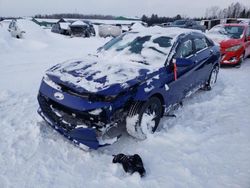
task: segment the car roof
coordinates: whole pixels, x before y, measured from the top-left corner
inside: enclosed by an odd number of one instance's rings
[[[236,26],[247,27],[248,25],[247,24],[239,23],[230,23],[226,24],[221,24],[224,26]]]
[[[195,33],[202,34],[202,32],[196,30],[181,28],[177,27],[173,27],[165,28],[158,26],[152,26],[154,27],[142,28],[137,29],[130,31],[133,32],[138,32],[142,35],[154,35],[171,36],[176,36],[176,37],[182,34],[188,34]]]

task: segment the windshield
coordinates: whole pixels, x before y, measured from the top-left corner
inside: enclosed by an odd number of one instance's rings
[[[104,45],[98,52],[105,56],[112,56],[113,60],[115,56],[123,59],[128,59],[132,61],[140,63],[147,64],[164,63],[170,50],[172,46],[172,42],[173,38],[169,36],[167,36],[160,34],[154,34],[154,35],[136,32],[130,32],[122,35],[118,37],[113,39]]]
[[[186,20],[177,20],[173,22],[173,25],[185,25],[186,24]]]
[[[242,38],[244,30],[244,27],[242,26],[225,26],[219,25],[221,26],[216,26],[209,31],[209,33],[213,33],[218,34],[225,35],[229,37],[234,39],[238,39]]]
[[[123,51],[128,51],[129,53],[136,54],[141,54],[144,49],[148,48],[153,50],[156,52],[166,55],[168,54],[168,49],[172,46],[171,42],[173,38],[165,36],[160,36],[154,37],[150,35],[140,35],[137,33],[126,33],[128,34],[121,35],[121,36],[114,39],[113,39],[102,47],[105,51],[114,51],[118,52]]]

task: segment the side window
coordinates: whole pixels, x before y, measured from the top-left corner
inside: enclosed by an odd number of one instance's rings
[[[179,44],[179,45],[176,52],[175,58],[186,58],[191,55],[193,54],[193,45],[192,40],[187,40],[184,42]]]
[[[196,52],[204,49],[208,47],[208,45],[206,39],[204,38],[200,39],[202,38],[197,38],[195,39],[194,40],[195,50]]]

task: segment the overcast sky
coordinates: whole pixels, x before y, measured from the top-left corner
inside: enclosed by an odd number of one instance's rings
[[[207,7],[215,6],[219,6],[223,8],[227,7],[231,3],[237,1],[235,0],[0,0],[0,16],[31,16],[37,14],[65,13],[97,14],[113,15],[118,16],[120,15],[125,16],[137,16],[141,17],[143,14],[150,15],[153,13],[156,13],[161,16],[174,16],[178,14],[184,15],[192,17],[197,16],[204,16]],[[250,7],[250,0],[238,0],[245,5]]]

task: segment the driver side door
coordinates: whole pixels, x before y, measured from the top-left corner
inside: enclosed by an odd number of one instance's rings
[[[169,96],[167,97],[171,99],[171,103],[177,103],[181,101],[185,96],[187,96],[194,85],[194,76],[193,74],[195,65],[195,61],[194,59],[195,53],[193,41],[190,35],[189,35],[180,41],[176,49],[176,52],[173,58],[170,63],[169,68],[172,72],[170,75],[172,79],[173,80],[169,83],[169,87],[171,91]],[[177,73],[177,77],[175,80],[173,65],[173,59],[176,63]]]

